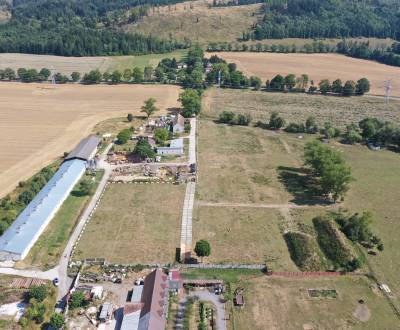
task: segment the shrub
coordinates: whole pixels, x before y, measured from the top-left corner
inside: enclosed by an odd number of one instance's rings
[[[250,124],[251,120],[251,116],[248,114],[239,114],[236,119],[235,124],[242,126],[248,126]]]
[[[289,232],[284,235],[284,238],[288,247],[291,257],[295,264],[303,271],[317,271],[326,268],[326,261],[319,249],[313,237],[307,234],[299,232]]]
[[[354,252],[348,245],[346,241],[346,237],[344,235],[337,227],[334,221],[328,218],[321,217],[317,217],[313,219],[314,228],[315,228],[317,232],[317,237],[318,243],[325,255],[329,259],[334,263],[336,267],[342,267],[346,270],[351,271],[359,267],[358,262],[355,262],[356,256]]]
[[[29,290],[28,295],[29,299],[33,299],[32,298],[38,301],[39,302],[41,302],[47,297],[48,291],[47,287],[45,285],[42,285],[38,286],[31,286]]]
[[[234,122],[235,114],[233,112],[227,111],[223,111],[219,116],[219,123],[232,124],[233,120]]]
[[[120,131],[117,136],[117,143],[119,144],[123,144],[127,143],[130,139],[131,137],[131,133],[132,133],[130,129],[125,129],[121,131]]]
[[[293,123],[289,123],[285,128],[284,130],[289,133],[305,133],[306,130],[304,124],[300,123],[300,124]]]

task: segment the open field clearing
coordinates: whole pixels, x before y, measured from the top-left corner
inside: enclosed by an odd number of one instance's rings
[[[197,196],[199,200],[211,202],[252,203],[285,204],[294,197],[287,192],[284,186],[278,181],[277,166],[296,166],[299,162],[297,155],[289,154],[279,135],[259,128],[222,125],[206,120],[201,120],[199,127],[199,180]]]
[[[333,54],[279,54],[271,53],[221,52],[216,54],[229,62],[235,62],[240,70],[249,76],[254,75],[260,77],[263,81],[270,80],[277,74],[285,75],[291,73],[297,75],[308,74],[311,80],[317,85],[320,80],[325,79],[329,79],[332,81],[339,78],[343,81],[350,80],[356,81],[364,76],[369,79],[371,83],[371,89],[370,94],[379,95],[384,95],[384,80],[392,79],[392,95],[400,98],[400,68],[386,65],[375,62],[347,57],[343,55]]]
[[[357,123],[366,117],[374,117],[386,121],[400,123],[400,101],[392,100],[390,104],[385,104],[383,100],[378,98],[360,97],[345,98],[341,97],[301,94],[259,92],[244,90],[220,89],[209,89],[206,93],[203,99],[203,116],[210,117],[216,120],[221,112],[228,110],[237,113],[250,114],[255,122],[258,120],[268,121],[271,113],[275,111],[279,113],[287,122],[304,123],[308,116],[313,115],[321,127],[328,120],[335,126],[343,127],[352,122]]]
[[[261,277],[241,281],[237,286],[244,288],[244,296],[246,304],[242,309],[234,308],[233,319],[229,324],[229,329],[246,330],[251,323],[253,330],[269,329],[273,330],[316,329],[361,329],[365,330],[386,329],[397,329],[399,322],[384,298],[374,284],[363,277],[344,277],[299,279]],[[309,297],[308,289],[327,289],[336,290],[338,297]],[[362,304],[358,303],[361,298],[365,302]]]
[[[165,6],[157,8],[150,12],[149,16],[144,17],[139,23],[125,26],[124,30],[142,34],[158,36],[165,39],[174,39],[182,41],[188,38],[193,42],[206,43],[211,41],[234,42],[241,38],[243,31],[249,31],[251,27],[261,15],[258,14],[262,4],[228,7],[210,8],[208,4],[212,4],[212,0],[200,0],[181,3],[169,6]]]
[[[54,73],[59,72],[68,75],[75,71],[83,74],[95,69],[101,70],[101,72],[117,70],[122,71],[127,68],[131,69],[136,66],[142,68],[149,65],[156,67],[161,59],[167,57],[181,59],[186,52],[184,51],[176,51],[171,53],[134,56],[109,56],[87,57],[69,57],[46,55],[22,54],[6,53],[0,54],[0,70],[9,67],[15,70],[19,68],[34,68],[39,70],[45,67],[49,69]]]
[[[280,225],[282,221],[279,210],[274,210],[257,208],[229,208],[198,206],[195,210],[195,216],[193,220],[193,224],[194,242],[203,239],[207,240],[211,243],[212,251],[210,256],[204,259],[205,262],[217,263],[266,263],[271,270],[290,271],[296,271],[297,269],[291,259],[285,242],[280,232]]]
[[[70,151],[81,139],[89,134],[97,123],[111,117],[126,116],[127,112],[138,115],[145,99],[153,96],[157,101],[157,106],[161,109],[160,113],[166,113],[168,109],[179,107],[178,99],[180,90],[177,86],[141,85],[121,85],[115,86],[99,85],[95,86],[34,84],[2,83],[0,87],[0,197],[11,191],[19,181],[26,179],[66,151]]]
[[[79,243],[74,257],[78,259],[98,257],[113,263],[174,263],[176,250],[179,245],[180,233],[180,223],[185,189],[185,185],[155,184],[111,184],[107,189],[96,211],[85,230]]]

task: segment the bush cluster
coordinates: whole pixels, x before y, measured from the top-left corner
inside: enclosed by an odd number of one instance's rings
[[[223,123],[233,125],[248,126],[252,120],[250,115],[248,114],[240,114],[236,115],[232,112],[228,111],[223,111],[220,115],[218,121],[219,123]]]

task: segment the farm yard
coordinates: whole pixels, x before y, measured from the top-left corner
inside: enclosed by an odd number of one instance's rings
[[[19,54],[11,53],[4,53],[0,54],[0,69],[4,69],[10,67],[16,71],[19,68],[33,68],[39,70],[45,67],[54,73],[59,72],[68,76],[73,72],[78,72],[83,74],[96,69],[100,70],[101,72],[118,70],[122,71],[126,69],[131,69],[137,67],[143,68],[149,65],[156,67],[162,58],[173,57],[180,59],[185,55],[186,51],[178,51],[162,54],[156,54],[132,56],[108,56],[86,57],[67,57],[48,55]]]
[[[157,107],[161,109],[160,114],[166,114],[168,109],[173,109],[179,107],[178,96],[181,88],[175,86],[143,85],[125,85],[113,86],[99,85],[93,86],[69,85],[59,85],[55,86],[36,84],[5,83],[0,85],[0,129],[2,133],[0,144],[0,196],[4,196],[14,188],[18,182],[28,178],[56,158],[67,152],[82,138],[88,135],[97,123],[111,117],[124,116],[128,113],[138,114],[145,99],[153,96],[157,101]]]
[[[176,250],[179,246],[181,217],[185,190],[183,185],[161,184],[120,184],[116,183],[109,185],[97,209],[85,230],[74,254],[74,258],[79,260],[96,257],[103,258],[112,263],[174,263]]]
[[[258,330],[265,329],[267,324],[269,329],[303,329],[307,330],[316,329],[394,329],[398,328],[398,320],[375,285],[366,278],[356,276],[352,277],[345,276],[341,277],[321,278],[299,278],[265,277],[249,278],[243,277],[241,281],[232,288],[243,287],[246,304],[242,309],[234,307],[231,320],[228,329],[247,329],[248,324],[252,324],[252,329]],[[328,289],[337,291],[337,297],[311,297],[309,293],[310,289],[324,290]]]
[[[371,83],[371,89],[370,94],[375,95],[384,95],[384,81],[391,79],[393,88],[391,93],[393,96],[400,97],[400,68],[386,65],[371,61],[352,58],[336,54],[286,54],[264,53],[228,52],[219,52],[215,54],[229,62],[233,62],[237,64],[238,69],[242,71],[249,76],[255,75],[261,78],[263,82],[270,80],[277,74],[285,75],[290,74],[300,75],[303,74],[308,74],[310,78],[317,85],[321,79],[329,79],[332,81],[339,78],[343,81],[350,80],[356,81],[365,76]],[[209,57],[214,53],[208,53]]]

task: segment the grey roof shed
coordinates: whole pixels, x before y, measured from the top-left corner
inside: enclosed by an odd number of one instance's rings
[[[86,138],[81,140],[77,146],[71,151],[65,159],[65,160],[78,159],[85,160],[89,160],[94,157],[95,154],[97,150],[97,148],[101,141],[98,137],[94,136],[90,136]]]

